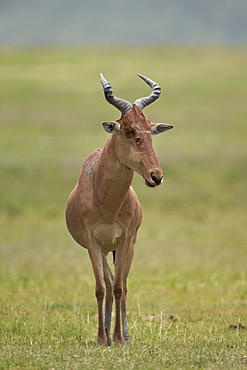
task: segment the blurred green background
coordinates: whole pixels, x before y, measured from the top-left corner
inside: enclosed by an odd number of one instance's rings
[[[119,119],[119,112],[105,101],[99,79],[99,71],[103,72],[113,86],[116,95],[132,101],[149,93],[149,88],[136,77],[134,72],[142,73],[157,81],[162,87],[162,94],[159,100],[146,109],[145,113],[151,121],[172,123],[176,126],[172,131],[154,138],[154,146],[164,171],[164,184],[156,189],[147,189],[139,176],[135,177],[134,186],[144,208],[144,221],[137,248],[137,261],[144,258],[149,265],[163,263],[165,268],[177,263],[190,267],[192,262],[199,268],[218,265],[222,268],[245,268],[246,226],[246,103],[246,52],[242,49],[167,48],[119,49],[98,50],[94,49],[61,50],[45,49],[30,51],[2,51],[0,64],[1,92],[1,205],[3,262],[9,267],[9,259],[19,256],[16,268],[24,257],[35,253],[30,268],[36,268],[44,250],[49,250],[54,257],[71,249],[78,250],[67,234],[64,224],[64,209],[67,197],[78,178],[83,161],[95,148],[103,146],[108,136],[100,126],[104,120]]]

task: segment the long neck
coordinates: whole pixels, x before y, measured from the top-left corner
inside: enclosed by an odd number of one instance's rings
[[[100,213],[102,210],[102,216],[106,222],[113,222],[119,211],[133,179],[134,172],[119,162],[116,151],[116,138],[115,134],[112,134],[106,143],[100,154],[95,168],[94,183],[94,199]],[[108,212],[105,212],[106,208]]]

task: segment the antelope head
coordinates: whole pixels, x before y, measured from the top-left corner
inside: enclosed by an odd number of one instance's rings
[[[116,145],[115,149],[119,162],[123,165],[140,174],[145,180],[146,185],[150,187],[154,187],[160,184],[163,179],[163,174],[152,145],[152,139],[151,135],[156,135],[173,128],[173,125],[160,123],[156,124],[149,121],[142,111],[145,107],[155,101],[161,95],[161,89],[158,84],[144,76],[137,74],[152,88],[152,92],[150,96],[138,99],[132,104],[125,100],[115,97],[111,86],[101,73],[101,82],[103,87],[106,100],[118,109],[122,114],[120,119],[116,121],[105,122],[102,124],[106,132],[111,133],[115,133]]]

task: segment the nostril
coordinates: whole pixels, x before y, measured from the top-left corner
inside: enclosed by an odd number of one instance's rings
[[[156,185],[159,185],[162,181],[163,178],[162,175],[160,179],[157,178],[153,172],[152,171],[151,176],[152,180],[154,181]]]

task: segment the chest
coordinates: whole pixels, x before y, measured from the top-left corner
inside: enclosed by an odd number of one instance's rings
[[[120,224],[119,225],[117,222],[110,224],[103,223],[96,226],[93,230],[93,234],[97,242],[100,246],[103,253],[107,253],[111,251],[116,250],[118,243],[120,239],[123,234],[123,229]]]

